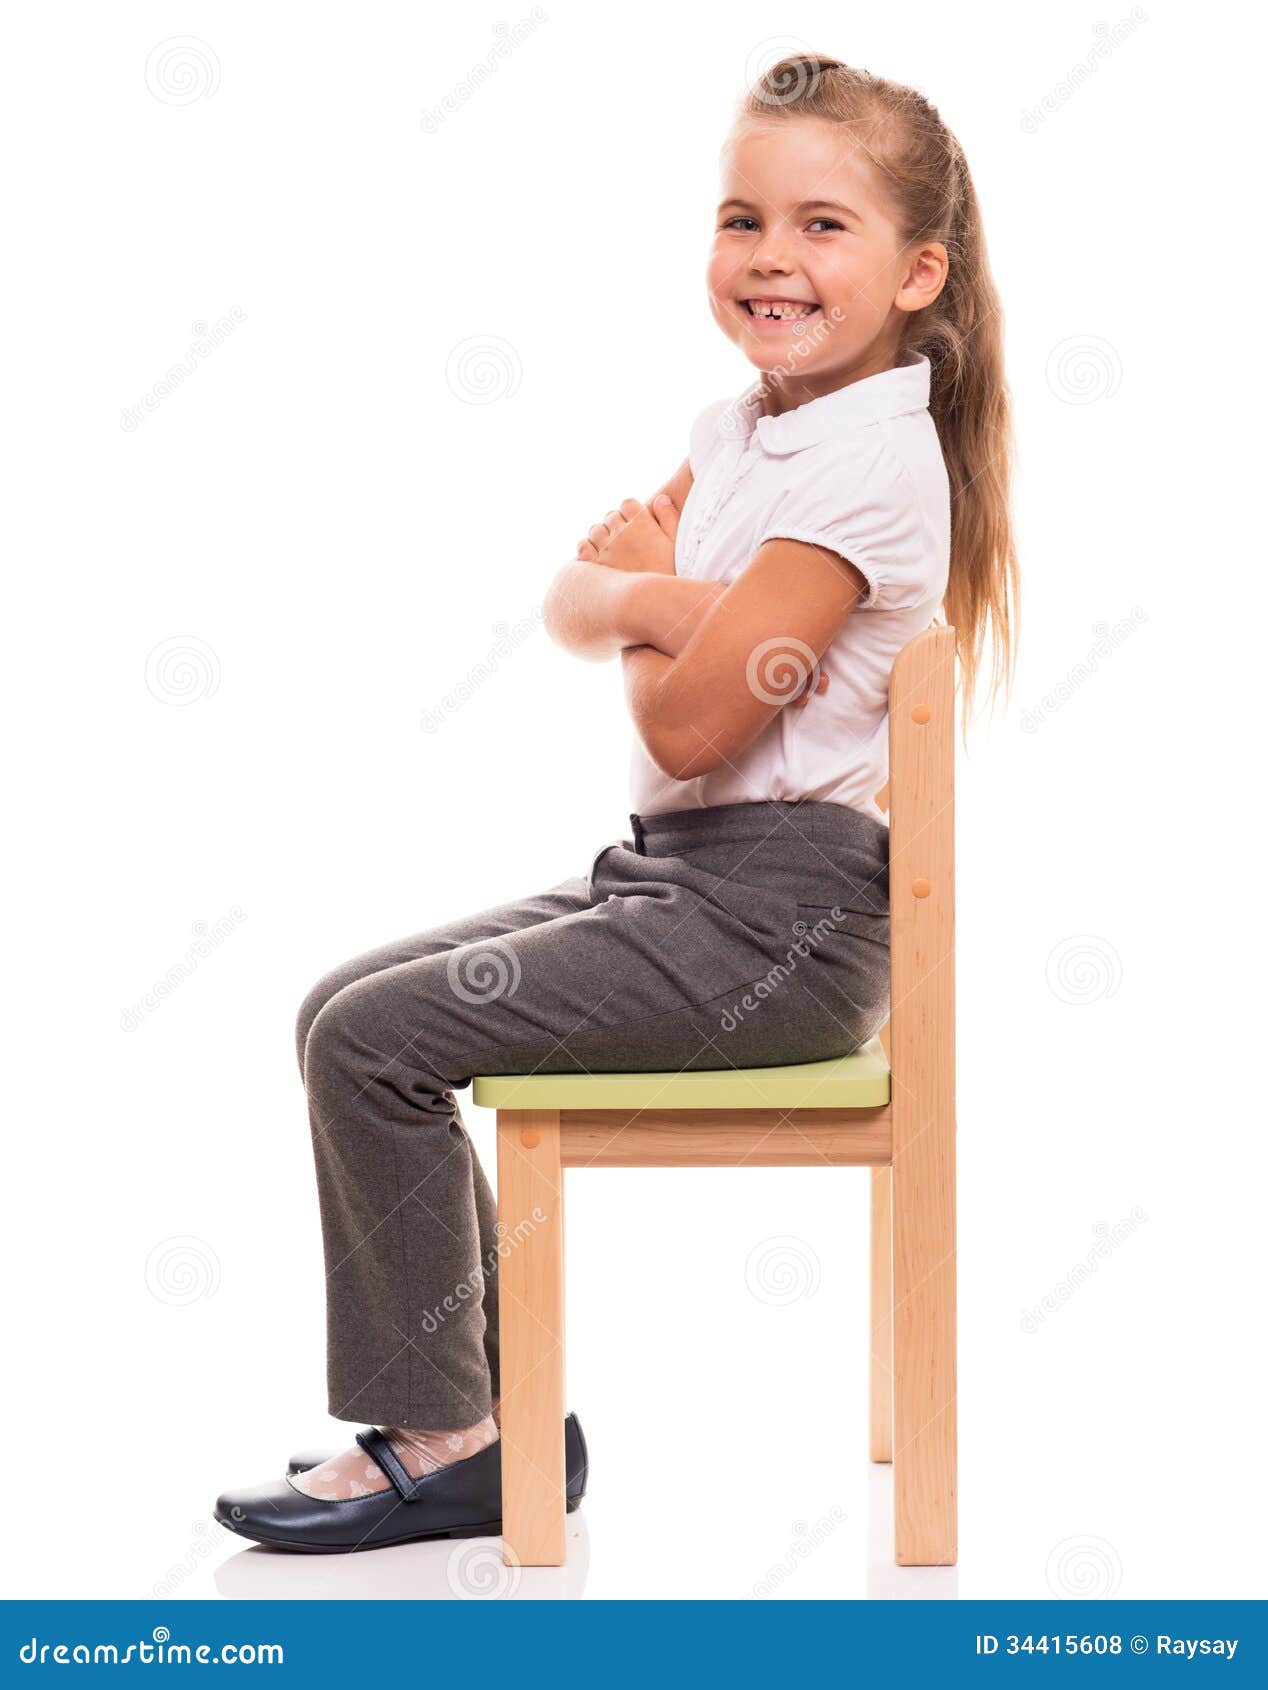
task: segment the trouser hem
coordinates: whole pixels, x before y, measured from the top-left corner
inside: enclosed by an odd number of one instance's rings
[[[492,1398],[486,1399],[482,1407],[478,1401],[463,1399],[456,1403],[451,1399],[416,1400],[409,1403],[377,1398],[364,1393],[351,1400],[347,1395],[332,1395],[327,1410],[332,1419],[429,1431],[462,1431],[470,1429],[492,1413]]]

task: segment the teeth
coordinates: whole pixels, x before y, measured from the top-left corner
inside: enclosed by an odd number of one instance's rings
[[[818,308],[814,305],[789,302],[768,302],[749,300],[747,305],[751,313],[755,316],[781,318],[802,318],[810,316]]]

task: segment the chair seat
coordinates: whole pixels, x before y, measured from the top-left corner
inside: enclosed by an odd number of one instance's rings
[[[786,1066],[662,1072],[503,1075],[475,1077],[472,1100],[479,1106],[503,1109],[578,1110],[648,1108],[666,1109],[873,1108],[890,1102],[890,1067],[879,1037],[875,1037],[852,1055]]]

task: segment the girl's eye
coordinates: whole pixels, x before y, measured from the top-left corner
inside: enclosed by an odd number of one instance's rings
[[[721,227],[725,230],[733,230],[743,228],[743,232],[754,232],[758,227],[757,220],[747,216],[739,215],[727,220]],[[812,220],[808,227],[811,231],[818,232],[820,227],[825,232],[842,230],[843,226],[840,222],[826,217]]]

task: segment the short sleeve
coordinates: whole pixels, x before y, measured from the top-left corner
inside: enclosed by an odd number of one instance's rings
[[[823,461],[806,463],[796,485],[786,490],[762,526],[757,545],[779,537],[819,545],[853,563],[866,579],[868,589],[855,610],[898,610],[942,597],[946,582],[946,558],[936,542],[923,510],[915,480],[885,440],[874,437],[865,447],[825,452]]]

